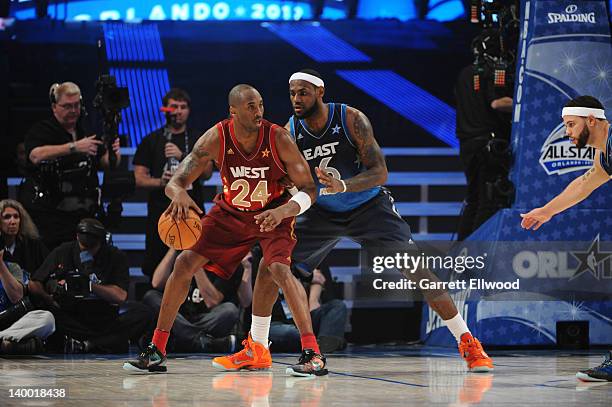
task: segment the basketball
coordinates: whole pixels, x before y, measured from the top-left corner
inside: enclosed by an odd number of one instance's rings
[[[158,224],[158,232],[161,239],[168,247],[178,250],[183,250],[188,249],[194,246],[200,237],[202,232],[200,217],[195,210],[190,209],[185,220],[174,221],[169,214],[163,213],[159,219]]]

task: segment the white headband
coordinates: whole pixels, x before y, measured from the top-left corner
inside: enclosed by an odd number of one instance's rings
[[[288,81],[290,82],[294,80],[303,80],[313,84],[314,85],[318,87],[324,87],[324,82],[322,79],[310,74],[302,72],[297,72],[293,74],[292,74]]]
[[[562,110],[562,117],[569,115],[579,116],[582,117],[587,117],[591,115],[598,119],[606,119],[604,110],[602,109],[582,107],[564,107]]]

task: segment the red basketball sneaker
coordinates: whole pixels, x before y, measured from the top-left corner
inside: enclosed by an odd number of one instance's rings
[[[214,367],[225,370],[230,371],[245,369],[251,370],[268,369],[272,366],[272,358],[269,350],[259,343],[253,342],[249,332],[248,338],[242,342],[244,349],[232,355],[214,358],[212,364]]]
[[[494,369],[492,360],[483,349],[481,343],[468,332],[466,332],[461,336],[461,340],[458,346],[460,354],[467,363],[469,371],[474,372],[488,372]]]

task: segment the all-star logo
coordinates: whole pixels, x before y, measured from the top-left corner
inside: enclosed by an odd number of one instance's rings
[[[569,281],[573,280],[586,273],[591,273],[598,281],[603,275],[600,265],[604,264],[604,261],[612,256],[612,252],[600,251],[600,236],[598,234],[590,245],[587,251],[583,252],[579,251],[578,252],[574,251],[570,252],[580,263],[574,273],[570,278]]]
[[[550,133],[541,149],[540,163],[548,175],[556,174],[561,175],[575,171],[581,171],[589,169],[593,165],[596,149],[590,146],[580,149],[573,145],[569,139],[565,134],[565,127],[562,122]]]

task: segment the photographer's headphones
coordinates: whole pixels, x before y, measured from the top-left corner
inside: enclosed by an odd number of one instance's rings
[[[50,88],[49,93],[49,100],[51,104],[57,103],[57,89],[61,86],[67,83],[65,82],[63,83],[53,83]],[[79,93],[80,97],[79,99],[80,103],[83,108],[83,99],[82,94],[79,87]]]
[[[55,83],[51,85],[49,92],[49,100],[51,104],[57,103],[56,92],[57,88],[61,85],[59,83]]]

